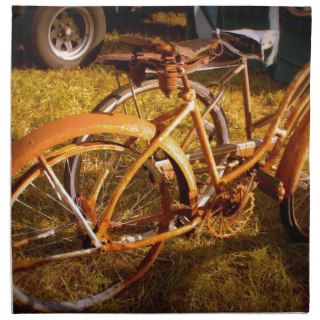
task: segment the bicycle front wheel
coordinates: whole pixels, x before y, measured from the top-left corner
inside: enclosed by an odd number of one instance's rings
[[[280,202],[279,208],[281,220],[285,229],[292,238],[298,241],[307,242],[309,238],[310,196],[309,171],[308,151],[309,147],[310,115],[310,64],[306,64],[296,76],[291,85],[299,84],[293,94],[290,90],[290,85],[287,92],[292,95],[288,112],[288,118],[295,116],[296,118],[287,143],[285,146],[283,155],[278,166],[276,176],[284,183],[284,187],[286,192],[284,200]]]
[[[93,231],[100,220],[114,190],[125,173],[137,159],[139,153],[118,143],[108,143],[104,141],[92,141],[84,143],[76,144],[63,143],[62,149],[56,146],[45,152],[40,160],[34,159],[34,164],[16,179],[12,195],[12,245],[14,295],[17,302],[26,304],[39,311],[64,311],[81,310],[110,299],[120,292],[147,272],[160,252],[164,242],[157,243],[145,248],[133,250],[125,250],[100,254],[90,239],[87,232],[79,222],[74,211],[78,210]],[[107,232],[113,242],[132,242],[167,230],[169,222],[164,210],[168,211],[170,206],[169,191],[165,192],[161,174],[151,161],[147,160],[137,171],[117,201]],[[63,179],[65,171],[70,171],[69,159],[76,156],[82,157],[82,164],[77,177],[77,200],[70,199],[60,183]]]

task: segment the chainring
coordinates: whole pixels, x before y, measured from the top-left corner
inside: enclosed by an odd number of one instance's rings
[[[208,232],[213,236],[219,238],[226,238],[237,234],[246,225],[253,213],[255,199],[252,190],[249,190],[247,197],[245,197],[247,190],[247,184],[240,183],[235,186],[230,188],[224,192],[214,200],[206,218]]]

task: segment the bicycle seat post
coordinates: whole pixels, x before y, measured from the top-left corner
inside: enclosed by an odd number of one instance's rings
[[[161,58],[161,62],[158,67],[157,71],[159,80],[159,86],[162,91],[166,96],[166,97],[170,97],[177,88],[178,69],[175,56],[171,54],[162,53]]]
[[[190,84],[189,79],[183,68],[184,67],[179,67],[178,70],[178,72],[182,74],[181,77],[182,83],[183,81],[183,88],[180,92],[179,95],[180,98],[187,102],[189,102],[195,99],[196,96],[195,93],[194,89],[192,88]]]

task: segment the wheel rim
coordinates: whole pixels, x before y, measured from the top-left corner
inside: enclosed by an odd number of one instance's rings
[[[51,21],[48,32],[48,41],[51,49],[56,56],[65,60],[74,60],[79,58],[86,53],[93,40],[94,34],[94,26],[92,18],[88,10],[83,7],[64,7],[57,12]]]
[[[110,252],[103,255],[96,254],[68,260],[53,262],[54,274],[47,264],[35,266],[31,269],[23,269],[13,273],[14,291],[16,298],[24,304],[31,304],[35,309],[43,311],[50,310],[83,309],[91,306],[96,303],[108,300],[138,279],[147,271],[160,251],[163,244],[159,242],[149,250],[147,248],[131,252],[123,251],[119,254],[115,252]],[[14,189],[13,196],[12,223],[13,245],[13,267],[18,260],[29,258],[41,258],[43,253],[48,255],[65,253],[66,248],[72,247],[72,251],[82,246],[77,237],[77,230],[73,230],[74,224],[64,233],[60,231],[50,244],[45,241],[26,244],[26,248],[22,245],[17,247],[18,242],[25,239],[22,231],[31,231],[36,230],[36,234],[43,234],[43,230],[53,229],[66,225],[69,221],[62,221],[61,217],[65,208],[58,203],[58,208],[52,209],[50,217],[44,209],[50,207],[47,203],[55,194],[44,195],[44,200],[39,196],[34,199],[34,194],[39,193],[43,194],[48,192],[42,181],[37,183],[37,179],[43,176],[39,165],[35,165],[31,171],[18,182],[18,187]],[[84,175],[79,177],[84,181],[83,189],[88,189],[89,183],[88,179],[89,175],[93,175],[92,179],[93,185],[97,174],[92,174],[101,164],[87,159],[89,152],[98,152],[110,151],[120,153],[124,160],[116,163],[121,169],[130,155],[134,155],[137,153],[116,145],[99,142],[92,142],[81,146],[75,146],[63,153],[59,151],[51,155],[48,161],[58,174],[56,167],[68,158],[80,153],[86,157],[82,163]],[[127,202],[131,195],[133,203],[132,215],[136,215],[138,201],[140,209],[144,211],[150,198],[157,199],[157,194],[149,193],[144,199],[131,186],[132,194],[128,185],[128,192],[123,195],[123,203],[119,203],[118,210],[115,211],[115,222],[123,222],[132,220],[128,214]],[[132,229],[132,225],[125,226],[123,230],[114,225],[109,228],[113,239],[129,234]],[[159,177],[152,165],[146,164],[148,171],[140,171],[144,178],[143,187],[148,183],[154,183],[147,177],[150,172],[157,182]],[[143,228],[153,229],[155,220],[148,225],[139,225],[136,230],[139,234]],[[114,173],[107,182],[107,186],[116,183]],[[69,237],[69,244],[60,248],[65,237]],[[85,269],[96,268],[97,275],[89,273]],[[126,209],[121,220],[121,207]],[[61,168],[59,178],[63,176],[65,170]],[[107,159],[105,152],[100,160]],[[101,190],[103,196],[107,195],[106,191]],[[119,170],[113,170],[115,174],[120,174]],[[23,202],[23,211],[21,211],[21,198]],[[154,203],[151,203],[150,211],[154,208]],[[77,243],[72,244],[72,236]],[[106,201],[101,198],[100,205]],[[41,287],[34,288],[41,282]],[[33,211],[29,210],[32,203]],[[92,250],[96,249],[88,248],[83,250]],[[117,280],[111,282],[111,277]],[[30,187],[31,191],[24,192]],[[28,238],[35,236],[28,234]],[[57,199],[51,202],[57,203]],[[77,273],[81,274],[79,279]],[[20,223],[26,224],[23,227]],[[41,202],[45,204],[41,207]],[[51,222],[54,217],[55,221]]]

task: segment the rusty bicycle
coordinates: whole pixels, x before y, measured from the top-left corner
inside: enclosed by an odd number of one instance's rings
[[[127,114],[111,113],[112,107],[93,113],[70,116],[43,126],[14,144],[12,150],[12,174],[14,181],[12,200],[13,292],[16,300],[40,311],[66,311],[81,310],[112,298],[144,275],[158,256],[166,240],[196,230],[206,229],[212,236],[223,238],[237,234],[246,226],[253,213],[254,202],[253,191],[257,184],[264,190],[282,201],[289,199],[290,207],[281,210],[288,224],[287,229],[305,240],[308,234],[308,214],[298,219],[292,203],[307,157],[309,142],[309,122],[310,109],[309,84],[310,64],[306,65],[293,80],[279,106],[275,112],[255,122],[251,121],[251,113],[247,58],[262,59],[263,51],[257,40],[228,31],[219,31],[210,39],[201,39],[175,44],[165,43],[158,39],[124,36],[121,41],[136,47],[132,55],[100,58],[102,62],[110,63],[129,72],[130,77],[137,87],[143,83],[147,68],[155,72],[158,79],[153,88],[158,87],[168,98],[179,88],[180,107],[175,105],[168,111],[162,112],[150,121]],[[237,74],[241,74],[246,125],[246,138],[245,142],[229,143],[226,122],[219,102],[226,83]],[[219,93],[214,97],[200,85],[189,81],[188,74],[210,63],[230,68],[216,84]],[[253,130],[268,126],[262,139],[252,139]],[[118,104],[122,96],[115,93],[112,99]],[[34,284],[40,281],[44,284],[35,289]],[[179,143],[172,137],[178,131]],[[198,100],[205,105],[201,113]],[[138,92],[130,90],[130,96]],[[134,105],[137,114],[139,109]]]

